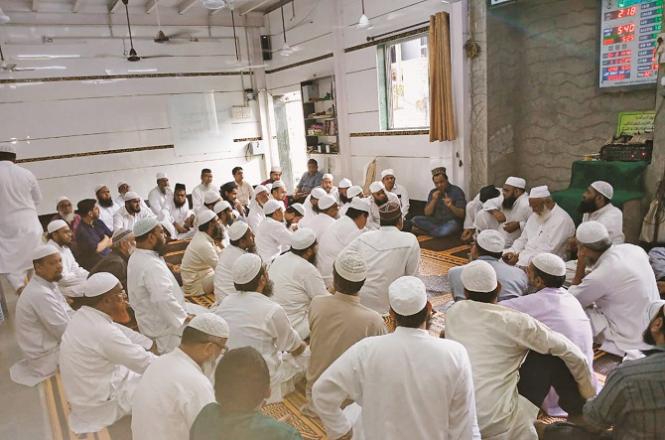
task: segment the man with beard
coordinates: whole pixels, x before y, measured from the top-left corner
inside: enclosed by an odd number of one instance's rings
[[[339,199],[338,188],[334,186],[334,177],[331,173],[323,174],[320,186],[326,193],[334,197],[337,202]]]
[[[461,188],[451,184],[446,173],[446,167],[437,167],[432,170],[432,180],[435,186],[430,192],[428,196],[428,201],[425,207],[423,216],[415,216],[412,220],[415,227],[421,231],[436,238],[449,236],[458,232],[461,228],[465,213],[466,200],[465,195]]]
[[[292,232],[287,228],[284,222],[285,211],[282,202],[274,200],[269,200],[264,206],[264,213],[267,217],[259,226],[256,232],[256,239],[257,253],[266,264],[270,264],[274,258],[290,247]]]
[[[363,191],[361,187],[357,185],[353,185],[348,188],[344,193],[340,192],[340,202],[341,204],[339,212],[340,217],[344,216],[350,207],[353,200],[357,198],[359,199],[363,198]],[[368,204],[369,207],[369,200],[367,200]]]
[[[302,339],[307,339],[310,331],[308,321],[309,308],[313,297],[329,295],[321,275],[315,265],[318,249],[318,244],[314,231],[306,228],[300,228],[291,236],[291,246],[289,251],[277,257],[269,267],[270,278],[274,283],[275,295],[272,299],[283,307],[292,325]]]
[[[351,438],[361,434],[363,438],[388,440],[417,439],[480,439],[478,428],[471,367],[467,353],[459,343],[431,336],[426,330],[432,314],[432,306],[428,300],[425,285],[417,277],[399,277],[389,286],[390,313],[397,323],[395,333],[365,338],[353,345],[327,368],[313,386],[313,407],[320,417],[330,439]],[[346,400],[354,401],[353,407],[361,406],[359,424],[355,425],[342,409]],[[436,368],[423,368],[424,365],[436,365]],[[400,396],[391,399],[386,396]]]
[[[168,212],[168,206],[173,198],[173,191],[170,189],[168,176],[165,173],[161,172],[156,174],[156,180],[157,186],[150,191],[148,196],[148,200],[150,204],[150,208],[160,221],[164,219]]]
[[[134,310],[140,332],[156,341],[158,350],[161,354],[169,352],[179,345],[182,326],[191,319],[186,310],[184,295],[174,276],[167,266],[162,257],[166,250],[166,238],[162,227],[154,216],[140,220],[134,225],[133,232],[136,242],[136,249],[129,258],[127,273],[127,279],[130,304]]]
[[[99,208],[96,199],[85,199],[77,203],[78,213],[81,218],[81,222],[77,231],[76,237],[78,254],[77,256],[79,263],[84,269],[89,270],[103,257],[109,254],[112,243],[111,237],[112,233],[99,218]]]
[[[254,190],[254,196],[249,205],[249,212],[247,218],[247,222],[253,230],[257,229],[260,223],[265,219],[265,215],[263,212],[263,207],[270,197],[268,190],[264,185],[258,185]]]
[[[629,350],[637,350],[644,349],[641,338],[641,333],[647,324],[645,317],[649,304],[659,298],[656,280],[647,255],[643,249],[631,244],[623,244],[613,245],[606,227],[597,221],[588,221],[580,224],[576,233],[578,258],[585,260],[587,266],[594,267],[592,271],[581,280],[575,280],[574,285],[569,288],[569,292],[576,297],[589,316],[594,333],[594,341],[601,345],[601,349],[621,357]]]
[[[47,226],[47,234],[48,244],[52,245],[59,250],[63,266],[62,277],[57,284],[61,292],[66,296],[79,296],[78,292],[89,275],[88,271],[80,267],[73,254],[69,246],[72,240],[72,231],[64,220],[53,220]]]
[[[230,293],[235,292],[235,288],[233,283],[232,268],[235,261],[243,254],[256,252],[255,237],[250,227],[245,222],[235,222],[230,227],[228,231],[230,242],[229,246],[225,247],[219,256],[218,263],[215,269],[214,284],[214,291],[217,305]]]
[[[228,236],[228,228],[234,223],[235,219],[233,212],[229,203],[223,200],[219,200],[214,206],[212,210],[217,216],[219,220],[222,230],[222,236],[223,238],[219,241],[216,240],[215,243],[218,247],[224,248],[229,246],[230,242]]]
[[[201,172],[201,183],[194,188],[192,192],[192,205],[194,212],[200,208],[204,205],[204,197],[205,193],[212,191],[217,192],[212,183],[213,181],[213,175],[211,169],[204,168]]]
[[[13,365],[10,370],[10,376],[14,382],[28,386],[34,386],[55,373],[57,368],[59,347],[61,338],[69,321],[71,310],[64,297],[57,287],[57,283],[62,277],[62,260],[58,249],[51,245],[42,245],[33,251],[32,259],[35,272],[19,297],[16,306],[15,330],[17,343],[25,358]]]
[[[281,178],[282,174],[282,170],[281,167],[277,166],[273,166],[270,171],[269,178],[262,182],[261,181],[261,185],[267,186],[268,184],[272,184],[277,181],[282,179]]]
[[[304,206],[300,203],[296,203],[289,206],[285,211],[284,218],[286,225],[287,229],[291,230],[295,230],[299,227],[300,221],[304,218],[305,212]]]
[[[130,414],[133,395],[144,371],[156,357],[142,346],[134,342],[117,324],[127,324],[130,320],[127,305],[127,296],[118,279],[111,274],[102,272],[93,275],[84,283],[82,295],[78,300],[81,306],[73,315],[62,337],[59,360],[63,389],[70,407],[69,426],[74,433],[79,434],[97,432],[125,416]]]
[[[100,214],[99,218],[112,233],[115,225],[114,220],[115,213],[120,210],[121,206],[115,203],[111,195],[109,188],[105,185],[98,185],[95,189],[95,193],[99,206]]]
[[[214,285],[214,271],[218,261],[218,249],[215,242],[223,240],[223,231],[222,226],[216,214],[208,209],[197,212],[197,225],[198,229],[185,251],[180,269],[183,282],[183,289],[186,296],[198,296],[213,293]]]
[[[346,203],[350,202],[350,198],[348,196],[348,191],[352,184],[351,180],[347,178],[344,178],[339,181],[338,186],[338,203],[340,203],[340,206]]]
[[[72,242],[70,245],[71,249],[76,250],[76,233],[81,220],[80,216],[74,212],[73,206],[69,198],[65,196],[62,196],[57,199],[56,208],[56,214],[52,217],[51,221],[56,220],[64,220],[69,226],[72,233]]]
[[[498,229],[498,225],[496,221],[484,222],[476,220],[482,220],[476,218],[479,214],[483,213],[488,201],[497,199],[494,208],[498,206],[502,200],[500,191],[493,185],[487,185],[481,189],[474,199],[466,204],[463,231],[461,237],[461,241],[468,242],[472,240],[477,232],[486,229]],[[481,224],[485,227],[480,227]]]
[[[193,212],[189,208],[186,193],[186,188],[184,184],[176,183],[172,201],[166,205],[168,210],[168,223],[173,226],[170,232],[172,238],[179,239],[187,239],[192,237],[195,232],[193,225],[195,217]]]
[[[283,181],[280,180],[273,182],[270,188],[270,196],[275,200],[284,202],[285,207],[289,206],[286,187]]]
[[[318,240],[328,228],[330,228],[338,217],[339,207],[335,198],[331,194],[327,194],[320,199],[318,205],[320,213],[307,223],[307,227],[313,231],[316,235]]]
[[[609,234],[613,244],[620,244],[624,242],[625,238],[623,232],[623,215],[622,211],[611,203],[614,192],[613,188],[609,183],[602,181],[597,181],[592,183],[584,192],[578,209],[583,215],[582,222],[591,221],[597,221],[605,226]]]
[[[381,172],[381,181],[384,185],[386,191],[391,192],[397,196],[400,201],[402,208],[402,214],[405,219],[408,214],[410,206],[410,201],[408,192],[406,188],[402,185],[396,182],[396,178],[395,173],[393,169],[386,169]]]
[[[226,296],[215,312],[227,322],[230,328],[229,349],[248,346],[254,348],[262,354],[268,365],[271,379],[271,394],[266,403],[275,403],[283,400],[283,396],[294,389],[294,378],[305,371],[309,352],[305,352],[307,347],[291,324],[282,306],[270,299],[273,293],[273,284],[260,257],[256,254],[246,253],[238,258],[232,268],[233,280],[236,291]]]
[[[247,213],[244,205],[237,199],[238,193],[238,185],[233,181],[226,183],[220,187],[220,192],[222,199],[228,202],[231,206],[233,210],[236,217],[241,218],[239,217],[245,218]]]
[[[136,247],[136,243],[132,231],[124,229],[115,230],[112,239],[113,244],[111,252],[100,260],[90,271],[90,274],[105,272],[114,275],[121,283],[126,293],[127,291],[127,271],[128,261],[131,255],[134,251]]]
[[[569,214],[554,202],[547,186],[532,187],[529,197],[529,204],[533,212],[527,221],[519,239],[515,240],[512,246],[504,251],[504,260],[509,264],[524,268],[528,267],[532,258],[539,253],[552,253],[564,258],[569,237],[573,235],[575,230],[575,225]]]
[[[378,230],[381,226],[379,209],[389,201],[395,202],[399,204],[399,200],[395,194],[391,192],[387,192],[382,182],[375,181],[370,184],[369,188],[371,195],[369,198],[370,206],[370,213],[366,228],[370,230]],[[401,204],[400,209],[401,211]]]
[[[303,204],[305,208],[305,215],[303,220],[301,223],[301,227],[308,227],[308,223],[315,217],[319,214],[319,210],[318,205],[319,200],[326,195],[326,191],[319,187],[313,189],[309,195],[306,198]]]
[[[131,187],[125,180],[118,182],[117,187],[119,195],[114,198],[114,204],[120,207],[124,206],[125,201],[124,197],[126,193],[131,191]],[[141,198],[141,210],[147,210],[150,208],[144,203],[146,202]]]
[[[113,218],[114,229],[127,229],[131,230],[137,221],[150,217],[155,217],[151,210],[143,210],[141,207],[141,197],[136,193],[131,191],[125,194],[125,202],[124,207],[118,210],[115,214]]]

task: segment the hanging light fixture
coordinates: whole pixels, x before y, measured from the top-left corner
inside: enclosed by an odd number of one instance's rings
[[[357,27],[360,29],[364,29],[369,27],[370,26],[370,22],[368,17],[365,13],[365,11],[364,0],[361,0],[362,14],[358,21]]]
[[[286,57],[290,56],[293,52],[293,49],[288,45],[286,36],[285,23],[283,7],[283,6],[284,5],[280,6],[281,13],[281,17],[283,28],[283,37],[284,43],[282,47],[279,52],[281,56]]]
[[[0,7],[0,24],[5,24],[9,22],[10,22],[10,17],[4,13],[2,9]]]

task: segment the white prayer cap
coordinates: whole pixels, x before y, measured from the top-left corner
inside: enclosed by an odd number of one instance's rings
[[[9,144],[0,144],[0,151],[1,153],[5,153],[16,154],[16,149],[13,145]]]
[[[355,185],[350,187],[347,191],[347,197],[349,198],[353,198],[357,196],[362,194],[363,191],[361,187],[357,185]]]
[[[385,187],[382,182],[377,181],[370,183],[369,189],[371,193],[376,193],[380,191],[385,189]]]
[[[538,186],[531,189],[529,196],[530,199],[537,199],[550,197],[550,192],[547,185],[542,185],[544,186]]]
[[[168,179],[168,177],[166,173],[160,172],[156,174],[156,180],[164,179]]]
[[[135,237],[140,237],[150,232],[157,227],[159,223],[156,217],[151,216],[138,220],[134,225],[132,231]]]
[[[300,203],[297,203],[290,205],[290,207],[297,211],[300,216],[304,216],[305,215],[305,211],[304,206]]]
[[[253,280],[258,274],[262,266],[262,260],[258,255],[251,253],[245,253],[236,260],[232,267],[232,274],[234,283],[241,284],[246,284]]]
[[[117,188],[119,189],[120,187],[124,185],[128,185],[129,187],[129,183],[123,180],[124,181],[119,181],[117,184]]]
[[[336,199],[332,196],[328,194],[324,195],[319,201],[318,207],[322,210],[326,210],[333,206],[335,203],[336,205]]]
[[[231,207],[230,203],[224,200],[221,200],[216,203],[213,208],[213,213],[218,214],[226,210],[231,208]]]
[[[60,196],[56,201],[56,208],[61,202],[65,201],[69,201],[71,202],[69,198],[65,196]]]
[[[665,300],[656,300],[649,305],[647,311],[648,309],[648,318],[649,322],[653,320],[658,314],[659,312],[665,304]]]
[[[102,295],[110,291],[117,286],[120,282],[113,274],[105,272],[100,272],[92,275],[84,282],[82,291],[83,297],[87,297],[90,298]]]
[[[247,223],[240,221],[236,221],[229,227],[228,231],[229,239],[233,241],[240,240],[246,233],[250,228]]]
[[[265,186],[261,185],[257,185],[254,189],[254,194],[257,195],[264,192],[268,193],[268,189]]]
[[[328,173],[324,174],[323,173],[322,180],[328,180],[332,181],[334,180],[334,176],[332,174]]]
[[[494,292],[498,286],[496,273],[493,267],[487,262],[480,260],[476,260],[464,266],[461,275],[461,279],[465,289],[472,292],[489,293]]]
[[[101,189],[106,188],[107,188],[107,185],[103,184],[101,184],[96,186],[94,192],[95,190],[95,194],[97,194]]]
[[[311,191],[311,197],[318,199],[322,198],[323,196],[327,194],[323,188],[317,187]]]
[[[487,251],[493,253],[500,253],[504,251],[505,245],[505,240],[503,236],[499,231],[491,229],[487,229],[480,232],[476,238],[476,242],[478,246]]]
[[[58,219],[50,222],[47,226],[47,232],[50,234],[63,228],[68,227],[68,225],[64,220]]]
[[[390,176],[395,177],[395,174],[393,169],[386,169],[381,172],[381,179],[386,178],[384,177]]]
[[[576,234],[576,238],[580,243],[585,244],[595,243],[605,239],[609,239],[609,234],[606,228],[602,223],[595,221],[588,221],[580,224],[577,229]]]
[[[268,183],[264,186],[269,190],[267,191],[272,191],[273,185],[272,183]]]
[[[316,235],[312,229],[306,228],[300,228],[292,234],[291,239],[291,248],[297,250],[302,250],[306,249],[312,245],[316,240]]]
[[[367,275],[367,264],[359,253],[352,251],[345,251],[338,255],[334,262],[334,269],[343,279],[353,282],[359,282],[365,280]]]
[[[590,186],[599,193],[605,197],[610,200],[613,198],[614,191],[612,186],[610,183],[603,181],[594,181]]]
[[[389,287],[389,300],[390,306],[394,312],[402,316],[410,316],[418,313],[424,309],[428,301],[425,284],[419,278],[411,276],[402,276],[391,283]]]
[[[351,180],[347,178],[344,178],[340,180],[338,184],[338,188],[349,188],[353,185],[352,184]]]
[[[141,198],[137,193],[132,191],[128,191],[124,196],[124,201],[138,200],[142,199]]]
[[[112,237],[112,243],[117,243],[124,240],[132,235],[132,231],[131,231],[127,229],[119,228],[114,230]]]
[[[220,316],[215,313],[212,313],[204,313],[197,315],[188,323],[186,327],[193,328],[211,336],[228,339],[230,334],[230,328],[226,321]]]
[[[361,198],[357,197],[354,197],[351,202],[349,206],[351,208],[361,211],[369,213],[370,211],[370,205],[368,200],[366,199]]]
[[[278,181],[273,182],[270,190],[278,188],[286,188],[284,182],[280,180],[276,180]]]
[[[212,204],[216,202],[221,199],[221,197],[219,193],[215,191],[206,191],[204,194],[204,204]]]
[[[269,215],[274,213],[275,211],[279,209],[284,210],[284,204],[282,201],[278,201],[274,199],[272,199],[267,201],[265,205],[263,207],[263,211],[265,215]]]
[[[531,262],[535,267],[544,272],[550,275],[559,277],[566,275],[566,266],[564,261],[558,256],[554,254],[550,253],[540,253],[533,258]]]
[[[486,211],[500,210],[502,206],[501,198],[500,197],[496,197],[491,199],[490,199],[483,203],[483,210]]]
[[[272,169],[271,170],[270,172],[272,173],[277,172],[281,173],[282,172],[282,168],[279,166],[274,166],[270,168]]]
[[[32,261],[38,260],[47,256],[55,254],[59,254],[59,250],[54,246],[50,244],[40,245],[35,250],[32,256]]]
[[[522,178],[510,176],[506,179],[505,183],[506,185],[522,189],[525,189],[526,185],[526,180]]]
[[[205,224],[218,217],[217,216],[216,213],[211,210],[206,208],[207,209],[202,209],[196,212],[196,219],[197,227]]]

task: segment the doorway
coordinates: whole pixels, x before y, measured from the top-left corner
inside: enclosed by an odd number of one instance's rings
[[[282,170],[282,179],[287,187],[287,191],[292,195],[302,175],[307,169],[306,142],[304,120],[301,95],[300,91],[295,91],[273,97],[273,111],[279,160]]]

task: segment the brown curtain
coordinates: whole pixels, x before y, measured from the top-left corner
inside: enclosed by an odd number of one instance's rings
[[[429,133],[431,142],[438,141],[448,141],[456,139],[455,123],[453,109],[452,81],[450,45],[449,16],[446,12],[440,12],[430,17],[428,41],[429,61],[430,127]]]

